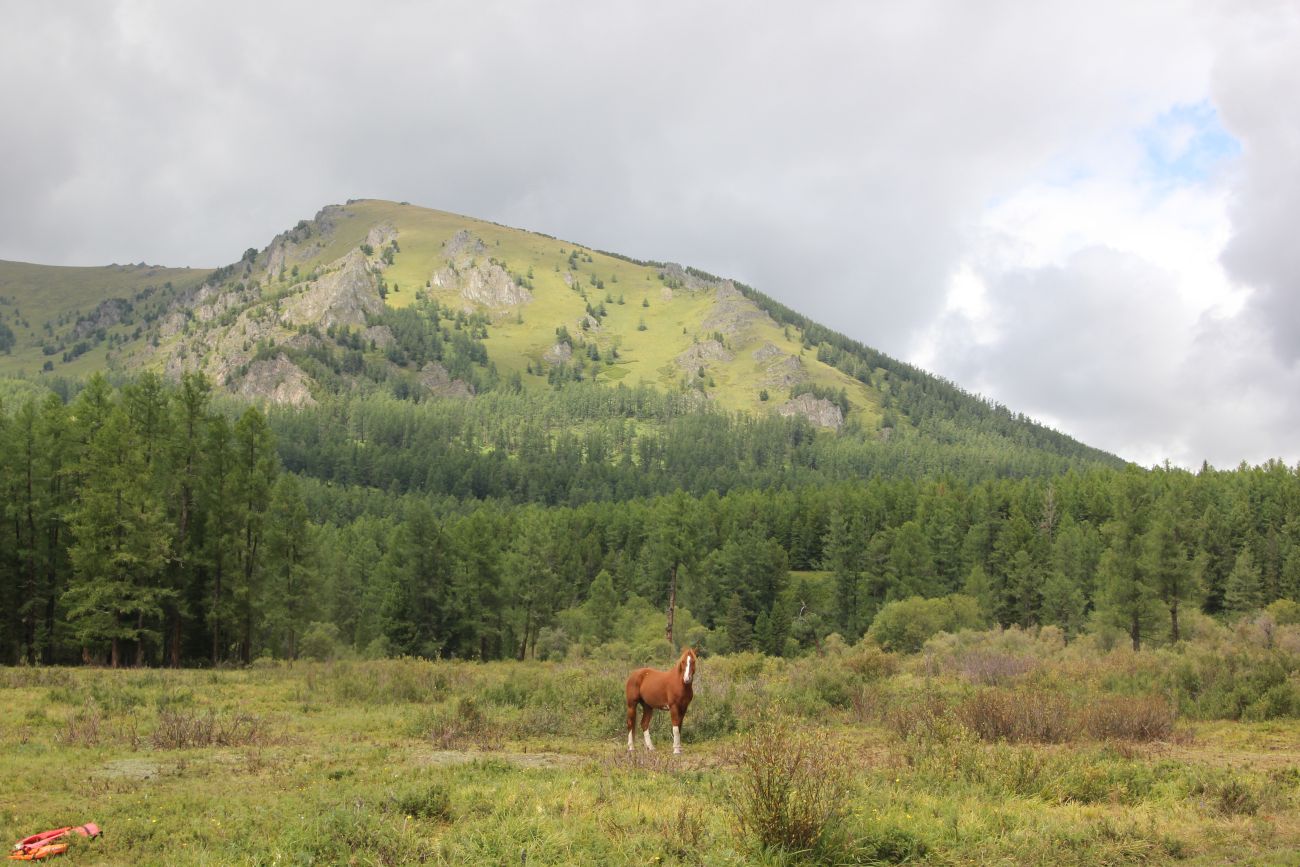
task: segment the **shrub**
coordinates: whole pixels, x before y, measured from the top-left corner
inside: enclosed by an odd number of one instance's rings
[[[369,704],[384,703],[427,703],[439,700],[446,691],[450,675],[456,669],[448,664],[407,658],[388,661],[371,661],[360,663],[343,662],[324,669],[324,674],[340,701]]]
[[[219,718],[213,710],[203,715],[187,710],[164,709],[159,711],[157,724],[150,740],[155,749],[178,749],[215,746],[240,746],[264,743],[268,739],[264,721],[255,716],[241,713]]]
[[[979,691],[958,706],[954,714],[960,723],[983,740],[992,741],[1058,743],[1068,741],[1077,735],[1078,726],[1067,700],[1061,695],[1045,691],[1029,692],[989,689]]]
[[[338,626],[332,623],[312,622],[302,637],[300,648],[301,654],[304,658],[318,660],[332,660],[338,658],[342,653],[343,647]]]
[[[902,738],[944,739],[950,737],[955,727],[983,741],[1018,743],[1063,743],[1085,738],[1143,741],[1166,740],[1174,733],[1175,710],[1167,700],[1158,696],[1099,696],[1077,706],[1062,694],[1044,689],[1025,689],[1011,690],[990,688],[980,690],[957,702],[936,695],[910,696],[895,700],[885,716],[886,723]]]
[[[800,853],[818,860],[835,861],[844,844],[843,822],[848,783],[844,762],[831,745],[807,733],[793,731],[783,720],[770,718],[761,721],[730,755],[739,772],[731,797],[741,835],[747,838],[758,852]]]
[[[915,597],[888,603],[879,611],[868,632],[884,649],[910,653],[918,652],[928,639],[940,632],[953,632],[959,629],[973,629],[983,625],[978,600],[968,596],[954,594],[946,597],[930,599]]]
[[[472,697],[460,697],[454,705],[437,708],[417,722],[417,729],[422,729],[421,735],[427,737],[440,749],[449,749],[476,746],[483,748],[499,747],[500,735],[499,728],[484,715]]]
[[[1161,696],[1128,696],[1116,695],[1098,697],[1089,701],[1080,711],[1083,729],[1092,737],[1099,739],[1113,739],[1139,741],[1166,740],[1173,734],[1175,715],[1172,705]]]
[[[1300,604],[1290,599],[1277,599],[1265,608],[1265,612],[1279,626],[1300,624]]]
[[[424,819],[429,818],[446,821],[452,818],[449,789],[444,785],[431,781],[414,781],[407,784],[389,793],[389,806],[391,810],[405,816]]]
[[[1243,815],[1254,815],[1262,808],[1261,795],[1255,786],[1227,771],[1215,770],[1189,783],[1187,793],[1188,797],[1195,799],[1208,811],[1226,816]]]
[[[85,710],[71,716],[66,720],[63,732],[56,738],[59,742],[66,745],[95,746],[99,745],[104,733],[104,720],[97,707],[93,705]]]

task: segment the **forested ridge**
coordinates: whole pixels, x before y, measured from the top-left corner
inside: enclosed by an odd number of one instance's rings
[[[1068,634],[1110,628],[1139,647],[1176,638],[1180,611],[1230,615],[1300,596],[1300,481],[1296,469],[1277,463],[1227,470],[1137,469],[1017,447],[1004,436],[952,427],[948,438],[905,431],[887,441],[855,431],[826,434],[799,420],[723,413],[682,395],[575,384],[538,396],[499,391],[470,400],[401,401],[382,395],[340,396],[316,408],[265,412],[220,398],[198,374],[172,385],[150,373],[116,387],[97,375],[68,401],[53,393],[14,396],[0,410],[4,530],[0,538],[0,652],[7,663],[212,664],[327,652],[492,659],[554,656],[616,640],[647,656],[662,652],[664,613],[674,575],[677,580],[677,638],[716,652],[751,648],[784,656],[815,648],[832,632],[854,641],[872,626],[902,616],[958,625],[1058,625]]]

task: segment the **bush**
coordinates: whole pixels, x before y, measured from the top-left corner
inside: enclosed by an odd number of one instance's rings
[[[427,714],[417,722],[416,727],[420,735],[429,738],[439,749],[454,749],[472,746],[483,748],[499,748],[501,738],[499,728],[486,717],[472,697],[460,697],[455,704],[440,707]]]
[[[300,649],[301,654],[304,658],[325,661],[336,659],[342,654],[343,647],[338,626],[333,623],[312,622],[301,638]]]
[[[843,827],[848,781],[843,760],[830,744],[802,731],[794,731],[783,720],[771,718],[761,721],[728,758],[738,766],[739,776],[731,796],[741,836],[748,838],[757,852],[797,853],[822,861],[837,861],[845,841]]]
[[[239,713],[226,717],[219,717],[212,711],[202,715],[188,710],[168,710],[159,711],[157,724],[151,736],[151,742],[155,749],[178,749],[217,746],[241,746],[265,743],[268,739],[264,723],[260,718],[249,714]]]
[[[1295,625],[1300,624],[1300,603],[1287,599],[1277,599],[1265,608],[1265,612],[1278,626]]]
[[[1025,692],[991,689],[978,692],[956,707],[955,716],[959,722],[983,741],[1058,743],[1069,741],[1077,735],[1078,726],[1068,702],[1063,696],[1045,691]]]
[[[422,819],[429,818],[446,821],[452,818],[449,789],[444,785],[430,781],[410,782],[389,793],[389,806],[393,811],[405,816]]]
[[[905,697],[894,702],[894,706],[886,715],[886,722],[900,737],[939,740],[950,738],[955,728],[985,742],[1034,743],[1063,743],[1085,738],[1104,740],[1149,741],[1170,739],[1174,729],[1175,711],[1168,701],[1158,696],[1104,696],[1092,698],[1080,705],[1073,704],[1063,695],[1042,688],[1010,690],[992,688],[980,690],[957,702],[935,695]]]
[[[946,597],[929,599],[918,597],[887,603],[876,616],[868,632],[884,649],[908,653],[918,652],[928,639],[940,632],[954,632],[960,629],[973,629],[982,626],[982,616],[977,599],[959,594],[954,594]]]
[[[1175,711],[1167,700],[1159,696],[1115,696],[1098,697],[1089,701],[1080,711],[1083,729],[1093,738],[1141,741],[1166,740],[1173,736]]]
[[[906,829],[894,827],[882,827],[871,831],[854,843],[854,861],[858,863],[877,864],[889,864],[902,863],[923,857],[928,853],[928,846],[922,839]]]

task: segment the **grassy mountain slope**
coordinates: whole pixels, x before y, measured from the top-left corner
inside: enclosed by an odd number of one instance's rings
[[[8,329],[14,342],[7,353],[0,353],[0,374],[19,375],[39,373],[46,361],[51,361],[64,375],[80,376],[106,366],[109,340],[129,342],[146,317],[169,307],[177,293],[197,286],[209,276],[210,268],[170,268],[140,264],[93,267],[58,267],[0,260],[0,325]],[[113,305],[107,316],[96,315],[101,303],[119,299],[123,305]],[[62,355],[81,343],[88,348],[65,362]]]
[[[362,199],[325,209],[230,265],[213,271],[127,266],[73,269],[0,262],[0,322],[8,322],[13,334],[9,354],[0,354],[0,374],[83,376],[92,369],[202,371],[236,395],[298,406],[319,401],[333,391],[386,390],[403,397],[462,395],[496,386],[535,392],[574,379],[695,392],[722,410],[802,414],[821,427],[839,427],[842,422],[886,438],[896,427],[929,425],[931,434],[945,436],[945,426],[985,430],[1058,453],[1115,460],[818,325],[746,286],[674,264],[632,260],[540,234],[407,204]]]

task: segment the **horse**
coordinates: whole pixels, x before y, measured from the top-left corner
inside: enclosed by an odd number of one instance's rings
[[[637,704],[642,707],[642,728],[646,750],[653,750],[649,728],[654,710],[661,709],[671,711],[674,754],[681,754],[680,729],[684,716],[693,696],[692,684],[697,670],[696,653],[688,646],[683,651],[675,667],[666,671],[643,667],[632,672],[626,682],[627,725],[628,751],[633,751],[633,732],[636,722]]]

